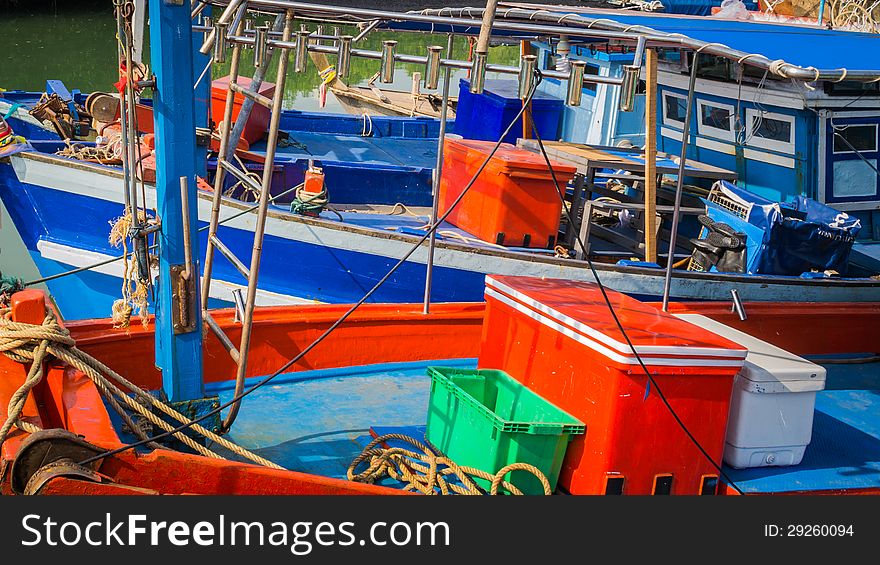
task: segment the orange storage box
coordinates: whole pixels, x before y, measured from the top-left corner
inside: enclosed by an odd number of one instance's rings
[[[473,185],[447,218],[448,222],[484,241],[502,245],[552,249],[555,244],[560,221],[561,203],[546,163],[541,155],[503,143]],[[439,211],[441,215],[449,209],[473,177],[492,149],[494,142],[446,138],[444,145],[444,156],[440,186]],[[553,162],[553,168],[562,191],[577,170],[573,167]]]
[[[719,473],[686,435],[647,378],[614,321],[596,284],[525,277],[495,276],[486,280],[487,307],[478,367],[504,370],[543,398],[586,423],[586,434],[574,439],[567,451],[559,481],[560,488],[573,494],[715,494]],[[674,411],[716,464],[721,464],[732,385],[748,351],[737,344],[620,293],[607,291],[621,324]]]
[[[242,136],[250,145],[261,140],[268,128],[270,117],[270,109],[255,103],[245,127]],[[211,104],[212,121],[216,124],[220,124],[223,120],[229,80],[229,75],[212,81]],[[245,99],[243,95],[235,92],[234,97],[232,118],[234,122],[237,118]],[[263,81],[258,91],[261,95],[271,98],[274,94],[275,87],[274,83]],[[237,80],[238,84],[247,89],[251,89],[252,80],[248,78],[239,76]]]

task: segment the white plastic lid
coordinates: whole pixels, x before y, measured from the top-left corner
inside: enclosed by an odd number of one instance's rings
[[[730,340],[748,349],[745,362],[739,374],[739,378],[743,378],[754,383],[767,383],[760,387],[762,392],[800,392],[824,389],[826,374],[825,368],[755,337],[699,314],[677,314],[680,318]],[[778,382],[779,386],[773,384]]]

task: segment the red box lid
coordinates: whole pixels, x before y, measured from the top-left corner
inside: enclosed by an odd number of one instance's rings
[[[549,173],[546,162],[541,154],[531,152],[508,143],[502,143],[492,157],[492,161],[498,166],[508,169],[515,169],[540,170]],[[497,142],[476,140],[448,138],[444,140],[450,149],[462,151],[468,153],[468,159],[476,168],[483,162]],[[574,167],[551,160],[552,167],[560,183],[565,184],[578,170]]]
[[[627,365],[638,365],[638,361],[613,318],[598,286],[594,283],[533,277],[499,276],[486,276],[486,297],[501,301],[521,313],[573,339],[618,364]],[[606,289],[610,301],[627,335],[644,363],[649,366],[702,367],[741,367],[748,351],[738,344],[621,293]]]

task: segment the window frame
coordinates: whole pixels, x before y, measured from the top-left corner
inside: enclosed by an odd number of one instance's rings
[[[684,101],[685,105],[687,104],[687,97],[676,92],[665,90],[662,93],[662,121],[664,125],[678,128],[682,130],[685,128],[685,124],[684,119],[680,121],[669,117],[667,114],[667,98],[671,97]]]
[[[697,100],[697,118],[698,134],[713,137],[726,141],[735,142],[735,109],[733,105],[726,104],[703,99]],[[719,109],[724,109],[728,111],[729,131],[703,124],[703,109],[707,106]]]
[[[876,153],[880,148],[880,139],[878,139],[878,135],[880,135],[880,124],[844,124],[844,128],[853,127],[872,127],[874,130],[874,142],[875,144],[873,149],[866,149],[855,151],[848,148],[844,150],[839,151],[835,149],[834,136],[832,133],[831,143],[832,155],[842,155],[849,154],[854,155],[858,152]]]
[[[796,117],[792,115],[773,112],[762,111],[755,108],[746,108],[746,119],[748,135],[745,145],[774,151],[791,155],[795,155],[796,127]],[[785,142],[756,136],[755,123],[755,117],[766,118],[789,123],[791,127],[789,141]]]

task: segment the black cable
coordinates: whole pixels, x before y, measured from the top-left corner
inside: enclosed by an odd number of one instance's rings
[[[273,373],[237,396],[193,420],[162,433],[94,456],[79,462],[81,466],[145,445],[150,442],[157,441],[178,433],[219,413],[270,382],[304,357],[334,331],[363,304],[411,257],[450,214],[460,202],[479,177],[513,127],[518,124],[534,95],[542,79],[541,74],[536,74],[536,79],[522,106],[495,144],[471,179],[444,214],[439,217],[413,247],[356,303],[310,344]]]
[[[743,494],[741,490],[715,461],[690,431],[673,408],[643,361],[624,328],[609,298],[605,287],[601,281],[589,254],[585,252],[584,256],[606,304],[616,325],[649,381],[656,391],[659,397],[672,416],[691,441],[718,472],[723,479],[739,494]],[[528,116],[534,135],[550,173],[557,193],[562,202],[562,209],[568,223],[569,229],[573,229],[574,224],[569,206],[561,189],[553,167],[529,109]],[[579,233],[574,233],[582,250],[586,250],[587,248]],[[588,217],[581,221],[591,221]],[[673,253],[670,249],[670,258]],[[535,72],[540,74],[540,70]]]

